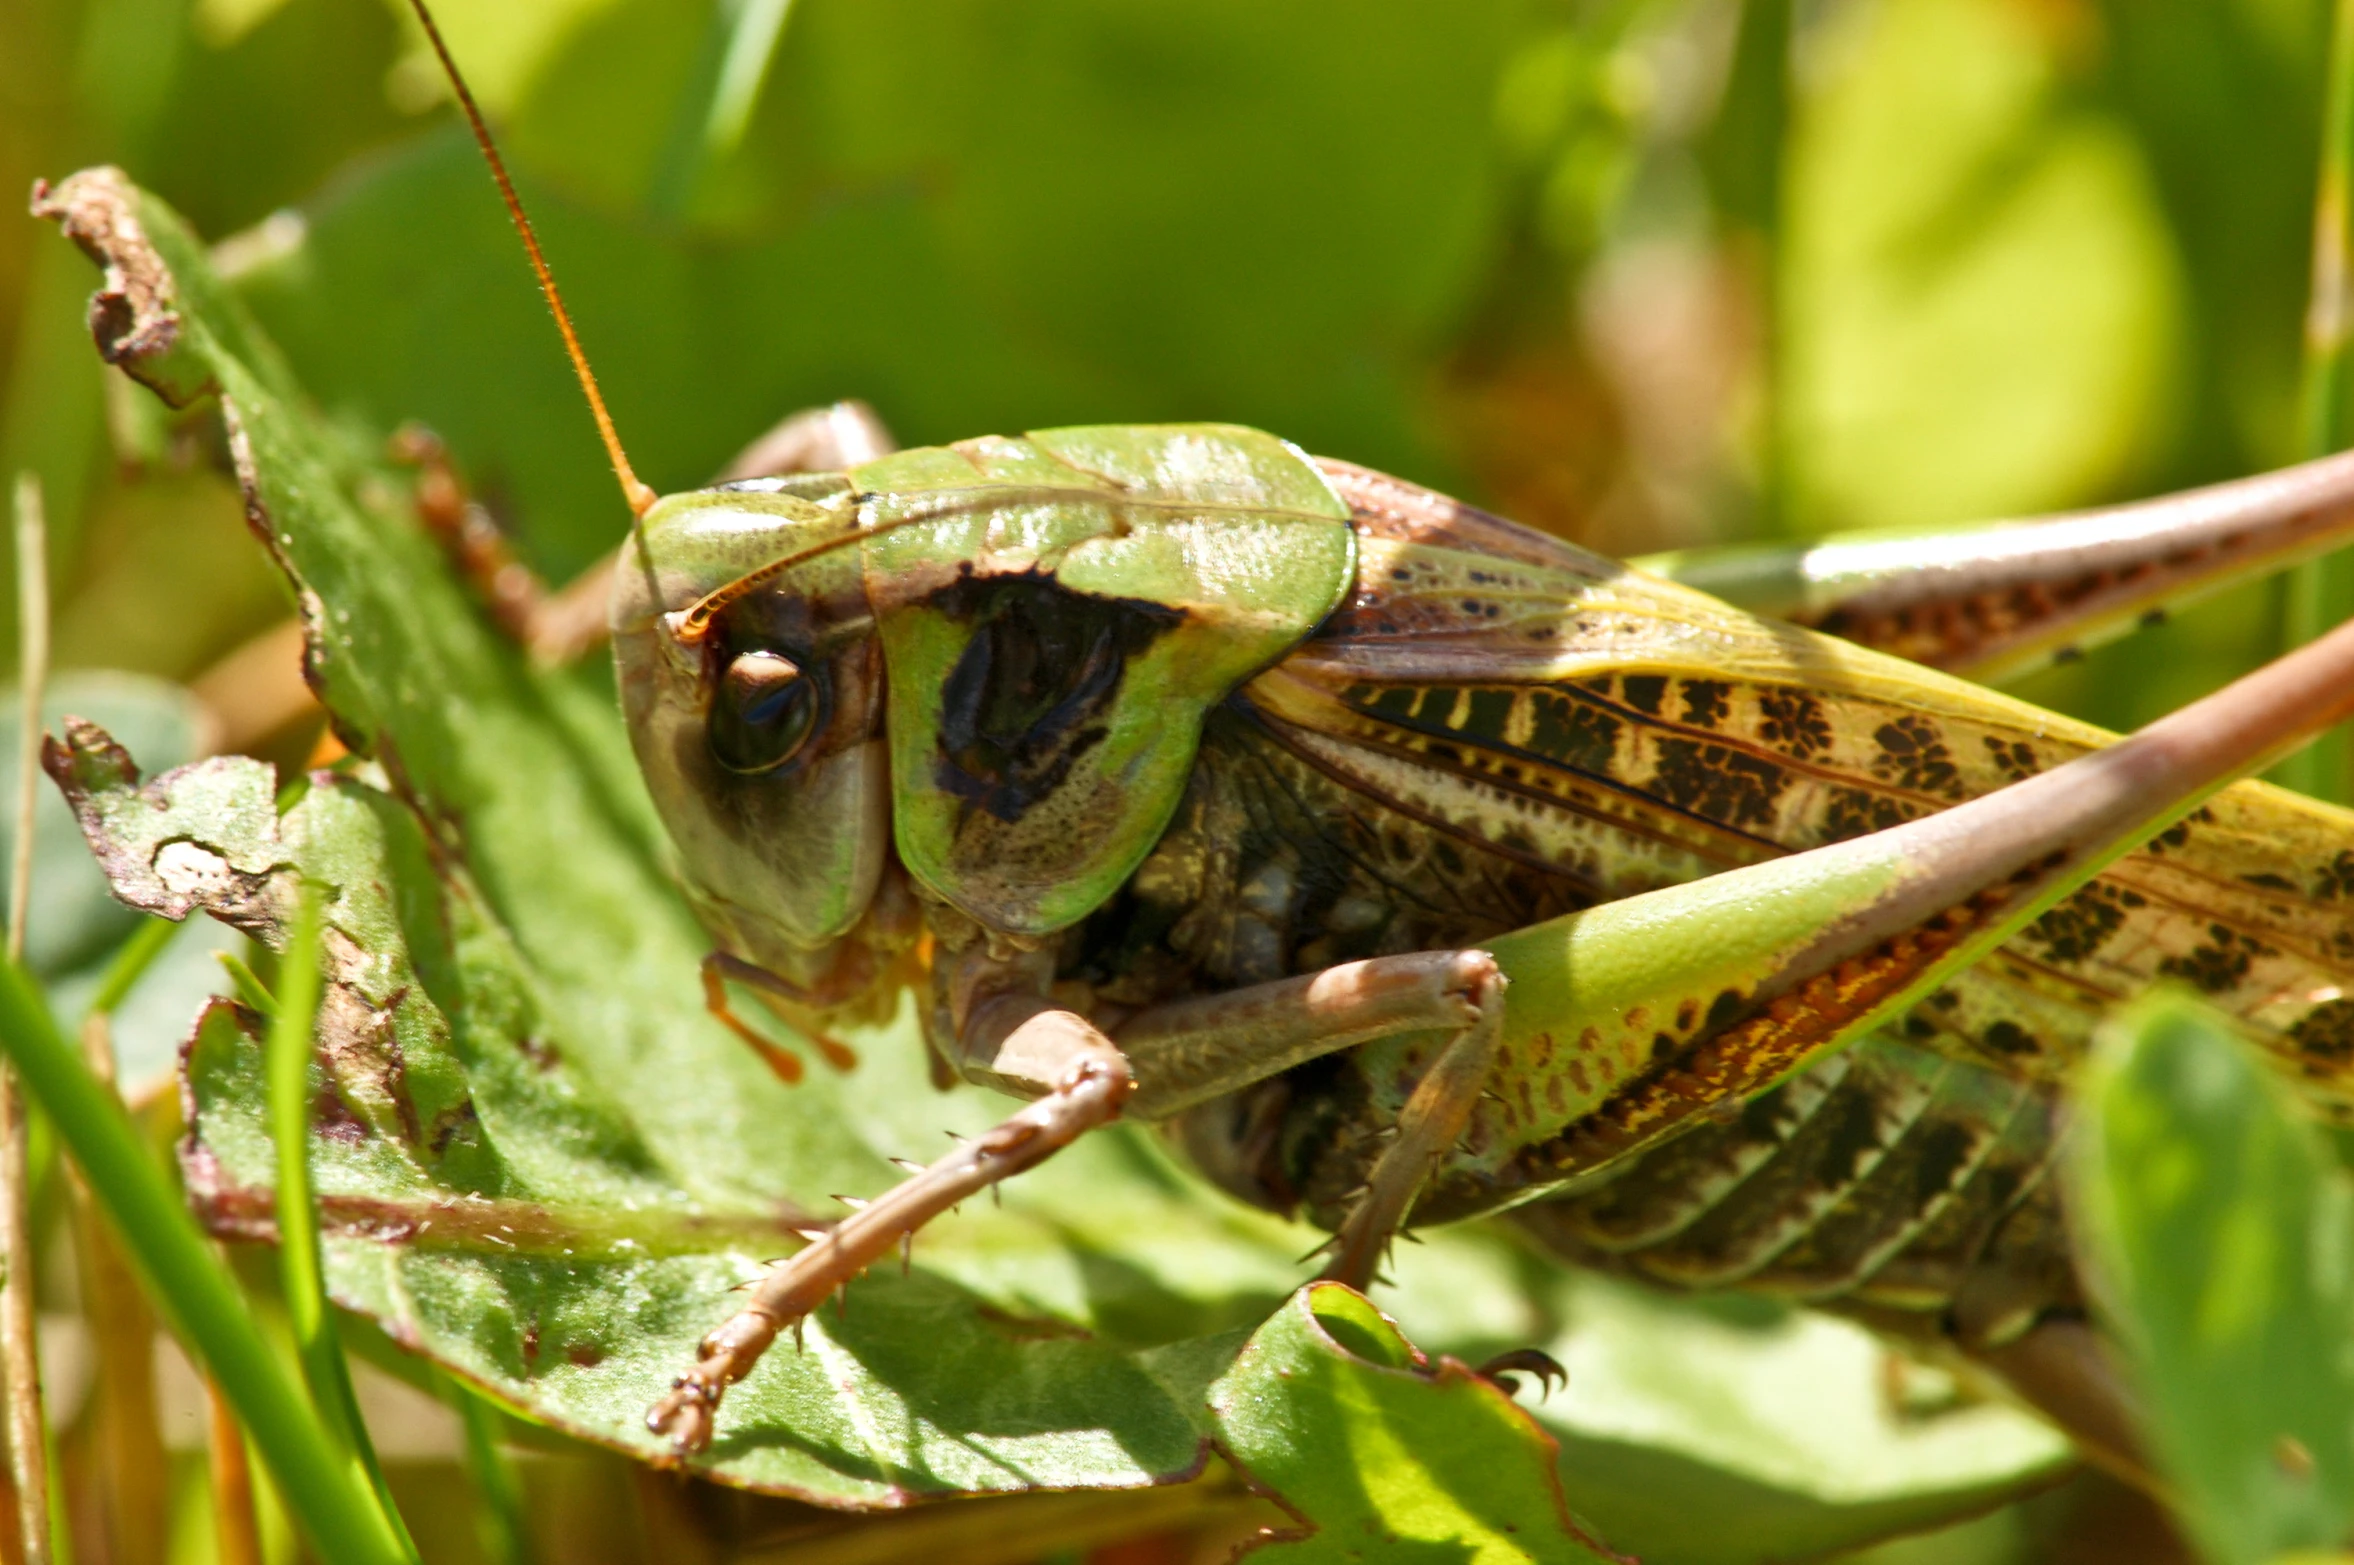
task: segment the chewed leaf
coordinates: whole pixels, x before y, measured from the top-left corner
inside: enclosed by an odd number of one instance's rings
[[[776,1195],[714,1189],[703,1159],[679,1154],[687,1126],[653,1142],[593,1062],[579,1059],[541,1007],[537,981],[455,866],[435,863],[419,820],[402,800],[352,779],[321,774],[282,819],[274,811],[260,762],[204,762],[141,785],[103,735],[83,728],[62,768],[88,786],[75,802],[132,885],[144,841],[236,840],[326,886],[327,985],[318,1038],[314,1165],[336,1299],[376,1316],[395,1337],[558,1428],[648,1455],[656,1446],[637,1423],[647,1396],[764,1258],[788,1251],[823,1222]],[[734,1480],[838,1502],[889,1504],[921,1494],[1148,1482],[1191,1472],[1201,1449],[1191,1402],[1145,1359],[1074,1322],[1018,1319],[941,1280],[919,1275],[862,1283],[853,1311],[810,1325],[806,1353],[782,1354],[746,1387],[714,1460]],[[258,1017],[218,999],[202,1014],[184,1060],[193,1118],[183,1160],[192,1200],[218,1234],[264,1240],[276,1232]],[[189,890],[196,907],[241,914],[251,905],[232,877]],[[108,835],[124,820],[143,828],[137,840]],[[725,1061],[707,1061],[707,1080],[726,1078]]]
[[[1294,1538],[1271,1540],[1254,1553],[1286,1562],[1378,1560],[1414,1557],[1417,1549],[1445,1549],[1444,1558],[1493,1564],[1532,1560],[1586,1565],[1608,1556],[1570,1518],[1555,1471],[1556,1445],[1500,1388],[1450,1358],[1431,1363],[1359,1295],[1336,1283],[1305,1288],[1259,1331],[1210,1395],[1220,1446],[1254,1481],[1279,1495],[1303,1524]]]
[[[45,739],[42,762],[69,802],[119,899],[137,908],[179,920],[199,906],[268,942],[277,942],[290,860],[278,838],[270,767],[245,757],[225,757],[178,769],[157,788],[141,789],[137,767],[126,750],[95,724],[70,717],[62,740]]]

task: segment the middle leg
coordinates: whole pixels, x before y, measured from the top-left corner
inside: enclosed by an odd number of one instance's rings
[[[1404,1223],[1431,1171],[1463,1134],[1494,1064],[1502,1034],[1505,980],[1488,952],[1460,950],[1408,954],[1343,964],[1318,973],[1149,1010],[1116,1030],[1133,1063],[1139,1087],[1136,1114],[1160,1118],[1336,1050],[1407,1032],[1443,1030],[1455,1034],[1411,1094],[1363,1190],[1337,1231],[1326,1277],[1362,1290],[1369,1284],[1391,1237]]]
[[[1083,1017],[1030,998],[1009,996],[989,1002],[976,1011],[967,1030],[967,1052],[987,1052],[1043,1089],[1044,1096],[881,1195],[762,1278],[741,1310],[702,1340],[697,1361],[648,1413],[648,1428],[667,1437],[681,1457],[708,1446],[723,1391],[750,1370],[780,1332],[805,1318],[830,1296],[937,1216],[975,1194],[1040,1163],[1088,1131],[1115,1119],[1135,1086],[1128,1061],[1116,1046]]]
[[[1361,1287],[1437,1158],[1460,1136],[1492,1062],[1501,1024],[1503,980],[1492,957],[1481,951],[1445,951],[1380,958],[1142,1012],[1126,1020],[1113,1039],[1081,1016],[1030,996],[1008,995],[981,1003],[962,1030],[958,1050],[965,1074],[1037,1101],[870,1202],[762,1279],[743,1308],[702,1341],[697,1362],[650,1411],[647,1423],[683,1457],[707,1446],[724,1389],[747,1373],[777,1336],[939,1214],[977,1193],[1035,1165],[1131,1105],[1150,1118],[1166,1116],[1322,1055],[1401,1032],[1446,1031],[1456,1035],[1405,1108],[1396,1140],[1376,1163],[1364,1197],[1343,1225],[1333,1276]]]

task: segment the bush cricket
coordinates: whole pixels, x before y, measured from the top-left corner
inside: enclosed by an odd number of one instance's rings
[[[611,569],[569,602],[604,595],[629,734],[714,951],[703,972],[709,1002],[790,1078],[804,1067],[730,1010],[731,984],[772,1002],[839,1069],[856,1062],[827,1032],[917,994],[939,1071],[1031,1102],[861,1209],[762,1278],[648,1416],[682,1461],[709,1442],[724,1392],[781,1333],[939,1214],[1121,1115],[1156,1123],[1220,1187],[1332,1231],[1326,1276],[1364,1288],[1401,1227],[1503,1212],[1556,1252],[1676,1287],[1746,1287],[1806,1301],[1980,1360],[2106,1458],[2134,1462],[2129,1415],[2088,1328],[2051,1169],[2068,1067],[2106,1007],[2159,981],[2203,991],[2321,1112],[2345,1111],[2354,1034],[2354,815],[2240,778],[2354,711],[2353,626],[2121,741],[1926,666],[1995,675],[2119,629],[2187,594],[2354,539],[2354,463],[2345,459],[2047,525],[1659,561],[1657,574],[1601,558],[1412,485],[1231,425],[1083,427],[901,451],[850,410],[802,418],[729,483],[660,498],[634,477],[512,183],[422,0],[413,0],[515,218],[620,481],[634,526]],[[514,597],[504,618],[551,649],[594,638]]]

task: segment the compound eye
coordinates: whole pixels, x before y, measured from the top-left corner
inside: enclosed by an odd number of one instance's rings
[[[814,683],[791,659],[773,651],[754,650],[733,657],[721,678],[710,709],[707,736],[712,754],[727,771],[753,776],[773,770],[795,757],[815,728],[819,702]]]

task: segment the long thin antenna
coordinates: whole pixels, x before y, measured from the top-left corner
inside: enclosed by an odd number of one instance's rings
[[[659,497],[637,477],[629,462],[536,235],[486,123],[424,0],[409,0],[450,83],[497,184],[561,334],[567,354],[587,400],[632,516],[640,519]]]

